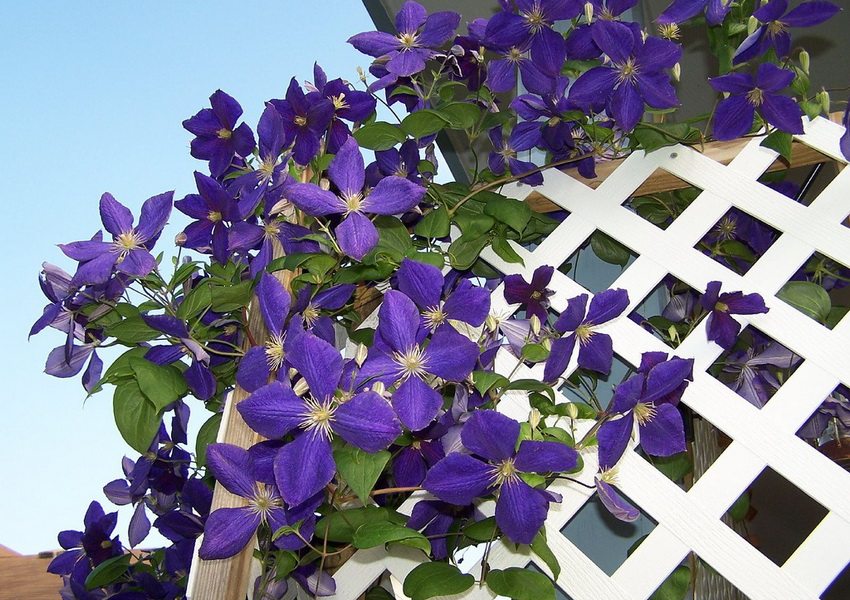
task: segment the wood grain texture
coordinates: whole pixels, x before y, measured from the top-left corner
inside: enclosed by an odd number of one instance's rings
[[[63,585],[61,578],[46,571],[48,565],[53,557],[54,553],[45,553],[45,555],[20,555],[0,545],[0,600],[56,600]]]

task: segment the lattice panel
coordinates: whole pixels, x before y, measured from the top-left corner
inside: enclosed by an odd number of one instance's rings
[[[674,351],[628,318],[620,318],[601,330],[612,336],[616,355],[635,366],[644,351],[660,350],[695,359],[695,376],[682,401],[734,441],[687,493],[631,449],[621,460],[617,487],[658,524],[638,549],[609,577],[560,531],[589,499],[594,491],[560,480],[550,488],[563,495],[563,503],[551,505],[547,526],[548,541],[563,567],[557,585],[574,600],[645,600],[692,551],[752,600],[817,599],[850,560],[850,475],[794,434],[839,383],[850,385],[850,316],[830,331],[774,296],[815,251],[850,267],[850,230],[840,223],[850,214],[850,169],[844,169],[809,206],[804,206],[755,181],[777,157],[754,140],[726,167],[687,147],[677,146],[630,156],[596,191],[559,171],[547,171],[543,187],[514,186],[503,193],[521,200],[534,190],[570,212],[554,233],[532,252],[514,244],[525,265],[507,264],[489,251],[484,259],[505,273],[519,273],[528,278],[540,264],[561,265],[598,229],[625,245],[639,256],[611,286],[627,289],[633,311],[669,273],[701,292],[710,280],[722,280],[724,289],[761,293],[771,311],[742,319],[804,358],[802,363],[761,411],[705,371],[723,351],[706,339],[705,320]],[[767,466],[771,468],[828,510],[827,516],[780,568],[722,522],[721,517]],[[732,206],[775,228],[782,235],[743,277],[693,248]],[[622,205],[660,167],[703,191],[666,230],[659,229]],[[399,581],[422,559],[413,549],[395,548],[388,552],[378,549],[357,552],[336,574],[338,600],[353,600],[387,570],[398,598],[402,598]],[[837,143],[844,128],[819,118],[797,140],[843,162]],[[496,543],[488,558],[493,568],[534,565],[547,574],[548,568],[532,554],[514,552],[508,544]],[[588,291],[557,269],[549,287],[557,292],[551,299],[554,310],[564,310],[567,299]],[[508,392],[499,409],[524,421],[530,408],[523,392]],[[591,485],[598,464],[593,452],[584,455],[585,468],[578,478]],[[499,288],[493,295],[493,312],[507,317],[512,311]],[[505,351],[497,356],[497,369],[506,375],[514,370],[517,360]],[[542,364],[530,369],[520,364],[513,378],[542,377]],[[473,599],[493,597],[487,589],[475,587],[459,597]],[[481,508],[492,513],[492,502]],[[575,370],[575,356],[567,374]],[[401,508],[409,511],[414,499]]]

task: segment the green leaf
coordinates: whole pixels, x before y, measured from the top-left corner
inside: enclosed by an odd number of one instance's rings
[[[473,128],[479,119],[481,112],[479,108],[474,104],[463,102],[453,102],[445,105],[439,108],[437,112],[443,117],[449,121],[450,126],[454,129],[459,129],[468,130]]]
[[[240,309],[248,304],[251,298],[253,281],[244,281],[231,286],[220,286],[214,285],[210,287],[212,300],[211,305],[212,309],[217,312],[228,312]]]
[[[387,521],[376,521],[363,524],[354,532],[353,543],[354,547],[361,549],[371,548],[384,545],[393,542],[397,542],[420,549],[428,555],[432,549],[429,541],[421,532]]]
[[[134,449],[142,454],[146,453],[161,423],[161,417],[153,405],[145,396],[135,381],[130,381],[117,386],[113,398],[113,411],[116,424],[124,440]]]
[[[732,505],[729,509],[728,512],[729,517],[735,521],[744,521],[750,509],[750,496],[749,491],[745,491]]]
[[[501,196],[495,195],[487,199],[484,209],[484,213],[505,224],[518,233],[522,232],[528,223],[531,217],[531,209],[528,204],[522,201]]]
[[[176,316],[182,320],[189,320],[201,314],[211,306],[212,302],[212,297],[210,287],[208,281],[204,281],[193,289],[187,294],[177,310]]]
[[[446,206],[440,206],[425,215],[414,227],[413,231],[417,235],[428,238],[441,238],[450,234],[450,220]]]
[[[470,523],[463,528],[463,534],[470,539],[479,542],[487,542],[493,540],[497,534],[497,527],[494,517],[489,517],[478,521]]]
[[[601,260],[607,263],[623,266],[626,266],[631,256],[629,249],[603,232],[597,230],[592,235],[590,239],[592,249],[595,255]]]
[[[530,546],[533,552],[544,561],[554,576],[554,579],[558,580],[561,570],[559,562],[546,541],[545,529],[541,529],[532,541]]]
[[[542,392],[547,394],[554,402],[554,392],[550,386],[538,380],[532,379],[521,379],[512,381],[509,385],[505,387],[505,390],[520,390]]]
[[[790,281],[783,286],[776,296],[803,313],[819,322],[825,322],[828,318],[832,307],[829,295],[821,286],[813,282],[801,281]]]
[[[366,592],[365,596],[365,600],[395,600],[395,598],[392,594],[382,587],[378,586],[371,589]]]
[[[294,552],[279,550],[276,552],[275,565],[275,580],[279,581],[285,579],[298,565],[299,558]]]
[[[533,363],[541,362],[547,359],[550,353],[542,344],[529,343],[522,347],[522,358]]]
[[[402,129],[413,138],[420,139],[441,131],[449,124],[449,120],[445,117],[441,116],[439,112],[429,109],[423,109],[410,114],[403,119],[401,126]]]
[[[109,366],[92,392],[92,394],[102,389],[103,384],[108,383],[117,385],[123,381],[134,378],[135,374],[130,365],[130,360],[134,358],[140,358],[144,356],[149,349],[145,347],[137,347],[128,350],[121,355]]]
[[[494,252],[507,263],[518,263],[524,265],[524,261],[509,242],[507,239],[501,237],[497,237],[492,240],[491,245]]]
[[[488,237],[484,235],[472,235],[464,233],[460,236],[449,246],[448,253],[451,265],[456,269],[461,270],[466,270],[477,260],[483,249],[489,242]]]
[[[405,225],[397,217],[383,216],[375,219],[374,223],[379,232],[379,240],[377,245],[369,254],[372,260],[379,260],[385,257],[397,264],[414,249],[413,243]],[[369,260],[364,257],[364,261]]]
[[[462,574],[456,566],[442,562],[426,562],[415,567],[405,578],[402,592],[412,600],[426,600],[433,597],[457,594],[469,589],[475,583],[475,578],[469,574]]]
[[[687,452],[682,452],[666,457],[661,457],[651,456],[650,461],[653,465],[657,469],[671,480],[676,482],[680,481],[687,475],[693,471],[693,464],[691,459]]]
[[[133,344],[152,340],[158,338],[162,333],[150,327],[144,322],[140,316],[127,318],[106,328],[106,335],[114,337],[122,343]]]
[[[792,134],[776,130],[767,136],[760,144],[760,146],[771,149],[779,153],[785,160],[790,161],[791,159],[792,143],[793,138]]]
[[[312,274],[318,276],[321,280],[332,269],[336,267],[337,263],[336,259],[329,255],[325,254],[314,254],[303,263],[303,267]]]
[[[354,132],[353,136],[361,147],[376,151],[387,150],[404,141],[407,137],[405,133],[397,126],[384,122],[375,122],[361,127]]]
[[[639,124],[634,130],[633,135],[639,144],[641,148],[648,152],[663,147],[673,145],[680,142],[685,143],[694,142],[699,139],[699,131],[686,123],[657,123],[650,126]]]
[[[488,588],[498,595],[505,596],[514,600],[556,600],[554,584],[547,576],[537,572],[516,567],[512,567],[504,570],[492,570],[487,574],[486,581]]]
[[[321,519],[316,525],[315,534],[319,540],[325,537],[331,542],[346,543],[351,543],[358,528],[367,522],[382,521],[388,521],[398,524],[403,524],[407,521],[407,517],[391,509],[373,506],[333,512]]]
[[[390,452],[386,450],[375,453],[368,453],[347,444],[336,448],[333,453],[337,468],[342,477],[360,499],[365,503],[369,501],[370,493],[391,456]]]
[[[675,569],[672,573],[651,596],[649,600],[683,600],[688,595],[691,579],[691,571],[689,567],[682,565]]]
[[[132,555],[128,553],[110,558],[101,563],[90,572],[85,581],[85,586],[87,590],[94,590],[98,588],[104,587],[116,581],[123,576],[129,567]]]
[[[463,234],[470,236],[482,235],[488,233],[493,227],[496,222],[494,218],[487,215],[463,210],[456,215],[455,219]]]
[[[482,395],[486,394],[490,389],[501,387],[510,383],[507,378],[497,373],[490,371],[474,371],[472,374],[473,381],[476,388]]]
[[[157,411],[161,411],[170,404],[187,393],[188,389],[182,373],[174,366],[163,366],[157,365],[144,358],[131,358],[129,362],[134,373],[139,387],[144,395],[152,402]]]
[[[196,441],[196,461],[199,467],[206,465],[206,450],[208,445],[216,441],[222,419],[222,413],[216,413],[211,416],[201,427],[198,433]]]

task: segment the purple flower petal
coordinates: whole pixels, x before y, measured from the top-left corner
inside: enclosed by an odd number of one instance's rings
[[[733,95],[719,102],[716,109],[713,124],[713,135],[719,140],[730,140],[740,137],[749,132],[752,127],[755,109],[745,96]]]
[[[347,208],[344,202],[337,196],[329,191],[323,190],[319,187],[313,184],[305,183],[296,183],[287,191],[287,198],[300,209],[312,216],[324,216],[330,214],[335,214],[344,213]]]
[[[321,490],[333,479],[336,469],[329,440],[318,431],[306,431],[280,449],[274,463],[275,477],[283,499],[290,505],[299,505]]]
[[[338,434],[349,443],[367,452],[376,452],[387,448],[402,432],[394,411],[384,398],[374,392],[369,391],[358,394],[337,408],[333,425],[334,432]]]
[[[361,192],[365,179],[365,170],[364,161],[358,145],[354,138],[350,137],[341,147],[331,162],[328,170],[329,178],[337,187],[343,197],[355,196]]]
[[[388,290],[384,296],[379,312],[379,320],[378,331],[381,337],[394,352],[404,352],[410,349],[415,343],[415,337],[420,325],[419,312],[412,300],[402,293],[394,290]]]
[[[280,438],[299,426],[303,420],[306,410],[304,401],[291,390],[279,381],[275,381],[259,389],[237,405],[237,409],[244,420],[253,430],[268,438]]]
[[[766,121],[781,131],[794,134],[800,134],[804,133],[802,119],[803,111],[794,100],[788,97],[777,95],[765,94],[759,110]]]
[[[547,357],[544,369],[543,381],[548,382],[554,382],[564,373],[567,368],[576,344],[576,335],[572,334],[565,338],[561,338],[553,340],[549,356]]]
[[[644,451],[653,456],[666,457],[686,450],[684,427],[681,415],[676,407],[671,404],[662,404],[655,407],[655,415],[639,427],[640,439],[640,444]]]
[[[643,100],[638,92],[633,82],[625,81],[615,90],[610,102],[610,108],[611,114],[619,126],[626,131],[631,131],[641,119],[644,111],[644,107]]]
[[[259,281],[256,291],[263,320],[270,333],[276,336],[281,335],[284,323],[288,316],[291,304],[291,297],[283,285],[275,276],[264,272]]]
[[[391,215],[402,214],[417,206],[427,192],[426,188],[407,179],[393,175],[386,177],[379,182],[371,192],[363,201],[361,207],[361,211],[383,215]]]
[[[461,439],[464,446],[472,452],[492,462],[496,462],[511,458],[514,454],[517,441],[520,431],[520,424],[513,419],[494,410],[480,410],[473,413],[463,426],[461,433]]]
[[[634,416],[629,412],[622,417],[607,421],[600,427],[597,436],[599,447],[599,465],[602,470],[607,470],[615,466],[625,452],[633,430]]]
[[[781,18],[781,22],[788,26],[795,27],[807,27],[817,25],[824,22],[832,17],[841,10],[838,6],[830,2],[823,0],[814,0],[800,4]]]
[[[629,300],[627,291],[622,289],[607,289],[595,295],[591,301],[585,322],[589,324],[597,325],[608,322],[612,320],[623,313],[629,304]]]
[[[152,247],[152,240],[158,238],[169,218],[172,208],[173,192],[168,192],[151,197],[142,204],[138,227],[136,227],[136,232],[147,248]]]
[[[256,485],[250,474],[250,461],[248,451],[236,445],[223,443],[212,443],[207,448],[206,456],[207,463],[218,481],[231,493],[247,498],[253,497]]]
[[[443,310],[447,318],[465,322],[475,327],[482,325],[488,316],[490,308],[490,294],[487,289],[473,285],[469,280],[463,280],[445,302]]]
[[[425,352],[425,367],[428,372],[450,381],[462,381],[472,372],[479,357],[479,349],[478,345],[451,328],[440,328],[433,336]]]
[[[560,314],[554,325],[556,330],[562,333],[575,331],[582,323],[585,319],[588,298],[587,294],[582,294],[573,298],[569,299],[566,309]]]
[[[310,333],[294,336],[289,336],[285,346],[287,354],[287,359],[292,365],[305,379],[309,386],[311,395],[321,401],[333,395],[337,388],[342,372],[342,356],[338,350],[325,341]]]
[[[246,546],[254,534],[261,521],[261,516],[246,507],[240,508],[220,508],[210,514],[205,523],[203,540],[198,555],[205,560],[210,560],[228,558],[237,554]]]
[[[544,27],[533,36],[530,49],[534,64],[544,72],[552,76],[558,76],[566,58],[566,47],[562,34],[548,27]]]
[[[623,499],[611,485],[597,477],[596,482],[597,492],[600,500],[610,513],[618,519],[625,522],[633,522],[639,518],[640,512],[634,507]]]
[[[414,301],[419,308],[426,309],[439,306],[444,280],[442,273],[438,268],[432,265],[405,258],[402,262],[396,274],[398,285],[398,289]]]
[[[99,210],[102,222],[106,230],[115,237],[133,230],[133,217],[131,211],[121,204],[109,193],[104,193],[101,197],[99,206]]]
[[[437,415],[443,403],[442,396],[421,379],[412,375],[404,381],[393,394],[392,399],[393,407],[402,423],[412,431],[418,431],[429,425]]]
[[[347,42],[360,52],[372,56],[376,58],[384,56],[398,49],[401,43],[393,36],[387,33],[374,31],[375,32],[366,32],[357,34],[349,38]]]
[[[420,72],[425,69],[426,61],[432,53],[431,51],[414,48],[403,48],[394,54],[386,64],[386,68],[389,72],[401,77],[407,77]]]
[[[407,33],[415,33],[421,25],[423,25],[427,17],[427,12],[425,8],[416,1],[408,0],[402,6],[396,15],[395,20],[396,29],[400,34]]]
[[[458,13],[450,11],[440,11],[432,14],[428,16],[420,33],[419,38],[419,43],[424,46],[433,48],[441,46],[452,38],[459,24],[461,16]]]
[[[335,232],[341,250],[347,255],[359,261],[376,246],[379,240],[379,234],[373,223],[363,214],[355,211],[348,214],[340,224],[336,227]]]
[[[228,129],[232,130],[243,111],[238,102],[231,96],[219,89],[214,92],[210,97],[210,102],[213,112],[220,123]]]
[[[530,544],[543,525],[547,516],[549,500],[541,491],[533,488],[517,477],[504,483],[501,487],[496,506],[495,515],[496,522],[501,530],[511,541],[521,544]]]
[[[140,502],[136,507],[129,523],[128,530],[128,540],[131,547],[135,547],[145,539],[150,531],[151,525],[145,511],[145,502]]]
[[[592,31],[593,40],[598,47],[615,63],[623,63],[631,56],[635,41],[634,36],[630,28],[622,22],[602,19],[595,21]]]
[[[607,375],[610,371],[613,360],[613,351],[612,340],[607,334],[599,333],[593,333],[589,340],[583,343],[579,342],[579,351],[577,360],[578,366],[585,369],[592,370]]]
[[[184,371],[184,376],[188,386],[194,396],[200,400],[208,400],[216,393],[216,380],[208,366],[197,360],[193,360],[189,367]]]
[[[259,389],[268,383],[271,370],[268,361],[265,347],[260,346],[256,346],[249,349],[240,361],[236,375],[236,380],[239,386],[249,392],[253,392]]]
[[[66,351],[65,346],[60,346],[52,350],[49,354],[46,362],[45,373],[60,378],[67,378],[75,376],[79,373],[94,348],[90,345],[84,345],[82,346],[74,346],[69,357],[66,356]]]
[[[424,489],[446,502],[461,506],[471,504],[474,499],[484,494],[493,481],[492,468],[487,464],[468,455],[457,453],[449,454],[430,469],[422,485]]]
[[[419,486],[425,478],[427,471],[427,466],[421,454],[416,450],[411,447],[404,447],[395,457],[392,464],[392,471],[396,486],[405,487]],[[414,507],[414,512],[416,511],[416,507]]]
[[[59,247],[66,256],[74,260],[82,262],[94,259],[109,251],[112,247],[111,243],[93,239],[93,240],[80,241],[67,244],[60,244]]]
[[[136,248],[128,252],[123,258],[123,260],[119,257],[115,264],[118,271],[134,277],[143,277],[151,273],[156,267],[156,261],[149,251],[140,248]]]
[[[118,255],[110,251],[108,251],[80,265],[72,278],[72,286],[76,287],[80,287],[86,284],[91,284],[93,285],[106,283],[111,277]]]
[[[712,311],[707,320],[707,336],[710,341],[714,341],[720,346],[725,349],[731,348],[734,344],[741,327],[739,323],[727,313],[719,311]]]
[[[560,442],[524,440],[520,444],[514,463],[517,469],[523,472],[545,473],[550,472],[563,472],[572,470],[577,464],[578,454],[574,449]]]
[[[641,401],[647,403],[657,403],[668,401],[668,396],[679,389],[685,381],[693,379],[693,359],[685,359],[675,357],[655,365],[650,369],[646,379],[646,393],[641,397]]]
[[[659,24],[677,23],[681,23],[688,20],[703,11],[706,5],[706,0],[674,0],[661,14],[656,20]]]

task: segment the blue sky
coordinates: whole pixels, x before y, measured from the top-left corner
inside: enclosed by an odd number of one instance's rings
[[[180,123],[206,105],[208,96],[219,87],[239,100],[253,129],[266,99],[282,97],[290,78],[311,79],[314,59],[332,76],[356,80],[356,67],[369,61],[344,42],[350,35],[374,28],[362,4],[355,0],[333,0],[238,3],[217,1],[76,2],[54,1],[7,3],[0,24],[0,107],[2,111],[0,162],[3,166],[1,255],[5,260],[4,293],[0,296],[5,337],[0,356],[5,387],[0,424],[0,543],[26,554],[57,547],[56,534],[63,529],[80,529],[86,505],[94,498],[111,507],[101,493],[102,485],[120,476],[120,457],[134,453],[123,443],[111,419],[111,388],[87,401],[78,379],[60,380],[42,374],[45,356],[63,341],[60,333],[49,329],[27,342],[28,329],[46,304],[36,282],[42,260],[73,269],[54,244],[88,238],[100,227],[96,201],[107,190],[136,213],[144,199],[174,189],[176,199],[193,191],[192,171],[204,167],[188,155],[189,136]],[[175,212],[162,240],[170,241],[186,221]],[[206,413],[197,403],[195,427]],[[118,531],[126,532],[126,514]]]

